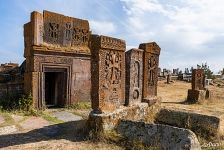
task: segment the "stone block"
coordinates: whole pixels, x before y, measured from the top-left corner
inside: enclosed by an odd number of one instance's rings
[[[125,52],[126,46],[125,41],[119,39],[103,36],[96,35],[92,35],[91,39],[92,43],[92,59],[91,63],[92,83],[92,107],[94,111],[99,113],[106,112],[111,112],[123,105],[124,105],[125,101]]]
[[[125,104],[128,105],[133,105],[142,101],[142,90],[143,72],[143,50],[137,49],[132,49],[126,52],[125,51],[126,71],[126,82],[125,87],[126,85],[125,98]]]
[[[175,109],[177,108],[172,108],[166,109],[168,108],[162,108],[158,114],[156,118],[156,123],[158,123],[170,125],[182,128],[187,128],[195,132],[198,136],[202,136],[206,138],[211,137],[217,137],[221,135],[222,136],[224,135],[223,133],[224,129],[222,124],[224,119],[223,115],[218,116],[212,115],[209,114],[209,115],[199,113],[180,110]]]
[[[190,103],[200,103],[206,100],[211,98],[212,96],[212,92],[208,90],[195,90],[189,89],[188,91],[187,102]]]
[[[143,122],[138,122],[123,120],[121,120],[117,128],[118,133],[119,133],[125,137],[130,140],[136,140],[142,141],[142,143],[146,146],[150,146],[155,147],[160,149],[179,150],[199,150],[202,148],[201,147],[196,135],[191,131],[187,129],[174,127],[172,126],[165,125],[159,124],[150,124]]]
[[[157,96],[157,89],[158,75],[159,57],[161,48],[154,42],[151,43],[143,43],[139,45],[139,49],[143,49],[144,50],[143,61],[143,99],[150,99],[150,97],[154,97]]]
[[[102,131],[115,129],[116,125],[117,126],[121,119],[123,119],[137,121],[153,122],[156,115],[159,112],[160,108],[160,103],[156,102],[154,105],[150,106],[146,103],[141,103],[131,106],[118,109],[113,112],[109,113],[98,114],[93,112],[90,113],[88,122],[89,122],[90,129],[96,130],[98,131]]]

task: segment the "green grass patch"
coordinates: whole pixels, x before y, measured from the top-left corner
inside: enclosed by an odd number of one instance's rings
[[[2,127],[14,124],[15,123],[13,119],[10,114],[11,113],[5,112],[0,112],[0,116],[2,116],[3,117],[5,122],[1,124],[0,123],[0,127]]]
[[[91,102],[78,102],[76,103],[75,103],[71,105],[66,107],[68,109],[91,109]]]
[[[52,116],[49,114],[45,112],[42,112],[41,115],[42,119],[43,118],[52,124],[56,124],[63,123],[63,121],[59,119],[55,118],[57,117]]]

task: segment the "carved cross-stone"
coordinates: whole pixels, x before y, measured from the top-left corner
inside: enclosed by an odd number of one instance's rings
[[[142,89],[143,71],[143,50],[139,49],[132,49],[126,52],[125,51],[126,59],[125,57],[126,65],[126,82],[125,101],[125,105],[133,105],[141,102],[142,100]]]
[[[160,51],[160,47],[154,42],[150,43],[143,43],[139,45],[139,49],[140,49],[144,50],[143,63],[143,99],[150,99],[157,96],[157,90],[158,72],[158,68]]]
[[[122,105],[124,105],[125,97],[124,98],[125,92],[125,56],[124,58],[125,52],[125,42],[121,40],[104,36],[93,35],[91,38],[92,44],[92,68],[91,66],[92,72],[92,107],[94,111],[99,113],[104,112],[109,112],[113,111],[118,108]]]
[[[193,69],[192,74],[192,90],[204,90],[205,88],[205,77],[204,70],[202,69]]]

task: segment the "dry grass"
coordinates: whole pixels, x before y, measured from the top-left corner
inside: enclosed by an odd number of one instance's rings
[[[217,115],[219,116],[224,114],[224,88],[222,88],[215,86],[210,85],[209,88],[210,92],[211,90],[213,94],[213,98],[210,100],[205,101],[203,104],[196,104],[188,105],[181,103],[184,102],[186,100],[187,96],[188,89],[192,88],[191,87],[191,83],[184,82],[180,81],[175,81],[174,83],[170,84],[165,84],[165,81],[159,81],[158,86],[158,96],[162,97],[162,106],[165,107],[171,107],[176,109],[189,110],[187,111],[199,112],[207,114]]]

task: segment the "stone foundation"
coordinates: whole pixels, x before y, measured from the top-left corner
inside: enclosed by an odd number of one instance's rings
[[[198,103],[202,102],[207,99],[209,99],[213,96],[210,95],[212,95],[211,91],[207,90],[195,90],[189,89],[188,91],[187,102],[192,103]]]
[[[137,122],[122,120],[119,124],[116,131],[125,137],[130,140],[140,140],[146,146],[150,146],[155,147],[160,149],[179,150],[200,150],[201,148],[197,138],[195,134],[191,131],[187,129],[179,128],[166,125],[156,124],[147,124],[143,122]]]
[[[140,103],[133,106],[125,107],[115,110],[114,112],[108,113],[97,114],[93,112],[91,112],[89,116],[89,121],[90,129],[97,130],[95,131],[100,131],[111,130],[115,128],[122,119],[129,120],[138,121],[153,122],[156,115],[159,112],[160,108],[160,103],[159,101],[154,104],[155,105],[150,106],[146,103]]]

